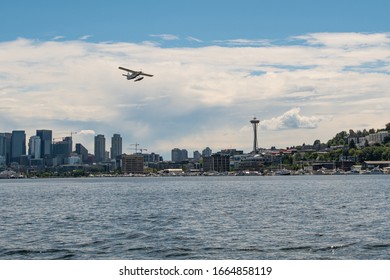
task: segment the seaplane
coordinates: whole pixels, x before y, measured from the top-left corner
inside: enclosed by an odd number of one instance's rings
[[[153,77],[153,75],[145,73],[141,71],[136,71],[125,68],[120,66],[121,67],[117,67],[121,70],[126,71],[128,72],[126,74],[122,74],[122,76],[124,76],[128,79],[126,80],[130,80],[134,79],[134,82],[140,81],[145,78],[144,77],[144,76]]]

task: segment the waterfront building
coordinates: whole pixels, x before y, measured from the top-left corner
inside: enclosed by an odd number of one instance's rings
[[[24,130],[19,130],[17,131],[12,131],[11,140],[11,162],[15,162],[20,163],[21,157],[25,155],[26,155],[26,135]]]
[[[122,136],[121,138],[120,134],[114,134],[112,138],[111,139],[111,149],[110,153],[111,159],[116,159],[116,157],[122,154]]]
[[[106,160],[105,139],[104,135],[98,134],[100,135],[95,136],[94,141],[94,150],[96,164],[102,162]]]
[[[131,174],[129,173],[138,174],[144,173],[144,158],[142,154],[135,154],[129,155],[123,154],[122,157],[122,172],[126,174]]]
[[[217,154],[213,154],[209,157],[204,157],[203,160],[203,171],[206,172],[215,171],[220,173],[227,172],[230,170],[230,156],[225,154],[219,153],[215,153]]]
[[[235,163],[235,169],[241,171],[262,171],[264,167],[264,164],[266,160],[266,157],[258,154],[252,155],[254,154],[249,154],[251,155],[243,156],[241,157],[240,161]]]

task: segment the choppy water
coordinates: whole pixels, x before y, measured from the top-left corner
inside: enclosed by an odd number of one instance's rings
[[[119,178],[101,178],[25,180],[0,180],[0,259],[223,259],[390,259],[390,176],[297,176],[275,177]]]

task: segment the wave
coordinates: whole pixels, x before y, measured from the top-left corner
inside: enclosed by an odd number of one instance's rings
[[[369,250],[378,250],[390,248],[390,243],[381,243],[377,244],[368,244],[363,246],[364,249]]]
[[[76,255],[74,252],[67,249],[48,249],[44,250],[34,249],[5,249],[0,255],[1,260],[2,259],[73,259]]]

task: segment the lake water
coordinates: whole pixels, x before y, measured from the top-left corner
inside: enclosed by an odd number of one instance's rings
[[[45,179],[0,180],[0,259],[151,259],[349,259],[390,259],[390,175],[357,175],[353,176],[286,176],[264,177],[186,177]]]

